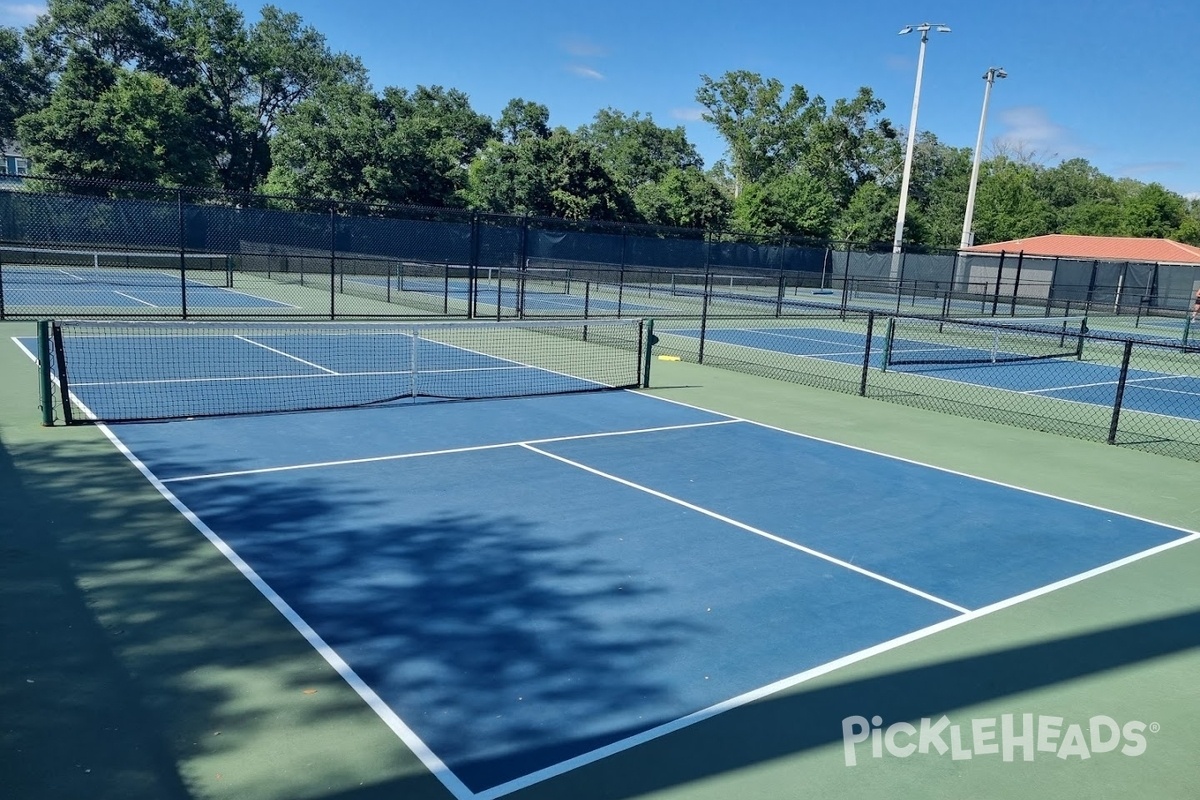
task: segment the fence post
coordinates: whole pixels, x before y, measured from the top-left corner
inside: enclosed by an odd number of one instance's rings
[[[1119,420],[1127,378],[1133,344],[1133,340],[1129,339],[1125,343],[1110,425],[1107,441],[1109,445],[1115,445],[1118,431]]]
[[[700,337],[698,353],[698,363],[703,365],[706,340],[709,300],[711,289],[712,274],[707,264],[706,266],[704,288],[702,300],[702,307]]]
[[[472,319],[477,315],[478,295],[479,227],[479,212],[472,212],[470,229],[468,277],[467,318]]]
[[[622,317],[623,311],[623,296],[625,280],[626,261],[627,257],[626,251],[627,243],[627,229],[626,225],[622,224],[621,229],[621,244],[619,262],[618,289],[618,293],[616,315],[618,318]]]
[[[865,397],[867,392],[868,372],[870,361],[871,349],[875,316],[874,310],[868,312],[866,336],[863,361],[860,382],[859,395]]]
[[[187,302],[186,257],[185,219],[183,205],[183,189],[176,189],[177,198],[179,261],[181,297],[181,317],[186,320],[188,315]]]
[[[995,280],[995,287],[993,291],[993,299],[991,312],[991,316],[996,316],[997,311],[1002,279],[1005,255],[1003,249],[1000,254],[1000,258],[997,267],[997,272]]]
[[[1018,259],[1014,279],[1014,283],[1011,300],[1010,309],[1010,317],[1016,317],[1016,312],[1017,296],[1022,272],[1024,251],[1023,250],[1018,253]]]
[[[331,321],[336,318],[335,299],[336,275],[336,205],[331,203],[330,208],[330,281],[329,285],[330,293],[330,308],[329,313]]]

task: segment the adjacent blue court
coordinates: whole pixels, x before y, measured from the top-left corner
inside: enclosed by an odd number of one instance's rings
[[[183,303],[183,287],[178,273],[136,270],[5,266],[3,270],[4,304],[7,309],[18,312],[21,307],[38,307],[105,308],[128,310],[179,309]],[[196,309],[238,309],[297,308],[290,304],[195,280],[187,280],[186,285],[188,307]]]
[[[498,283],[494,280],[478,280],[475,296],[480,304],[516,310],[519,301],[525,310],[547,312],[561,311],[583,317],[585,312],[617,312],[636,314],[647,314],[657,311],[658,307],[597,297],[585,297],[581,281],[572,292],[564,288],[554,289],[528,288],[519,292],[515,278],[509,284],[502,280]],[[413,277],[407,276],[400,280],[383,276],[347,276],[346,279],[376,287],[387,287],[390,280],[393,291],[424,294],[465,303],[471,298],[470,280],[466,278]],[[615,294],[615,289],[606,288],[609,294]]]
[[[804,673],[878,645],[970,617],[993,605],[1186,536],[1184,531],[806,437],[631,392],[605,393],[114,426],[111,430],[156,482],[259,586],[459,798],[498,796],[803,679]]]
[[[888,370],[920,375],[1111,408],[1115,399],[1120,371],[1118,367],[1064,357],[1035,361],[989,364],[918,364],[889,366]],[[757,350],[858,365],[862,365],[866,336],[857,333],[816,327],[747,328],[710,328],[704,333],[706,340]],[[1172,408],[1172,416],[1188,419],[1200,419],[1200,376],[1170,374],[1130,368],[1121,406],[1128,410],[1161,413],[1164,408]],[[872,339],[871,367],[882,367],[885,336],[878,332]],[[659,333],[696,339],[702,335],[699,329],[660,329]],[[893,346],[916,351],[930,347],[928,342],[897,339]]]

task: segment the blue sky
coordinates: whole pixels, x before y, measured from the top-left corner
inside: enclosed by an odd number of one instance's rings
[[[745,69],[802,86],[829,101],[853,95],[859,86],[870,86],[887,105],[885,113],[897,126],[908,126],[919,46],[918,34],[897,35],[904,24],[945,22],[953,33],[930,34],[918,125],[951,146],[975,146],[987,67],[1004,66],[1010,77],[997,83],[990,105],[985,156],[1001,142],[1031,153],[1046,165],[1081,156],[1108,174],[1158,182],[1184,195],[1200,196],[1200,94],[1194,69],[1200,6],[1196,0],[1122,1],[1008,0],[1004,3],[967,3],[960,0],[844,0],[840,2],[673,0],[524,0],[512,3],[477,0],[277,0],[276,5],[297,13],[325,34],[333,48],[361,56],[376,87],[438,85],[465,90],[477,110],[495,117],[510,98],[521,97],[548,105],[552,124],[576,128],[604,107],[648,113],[661,125],[683,125],[709,165],[722,156],[724,146],[709,125],[700,120],[694,96],[702,73],[717,77],[729,70]],[[41,4],[0,3],[0,23],[25,24]],[[263,3],[236,0],[252,21]]]

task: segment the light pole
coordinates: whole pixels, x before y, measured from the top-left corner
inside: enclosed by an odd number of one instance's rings
[[[902,242],[915,142],[925,51],[928,40],[928,34],[931,29],[941,33],[948,33],[952,30],[944,24],[921,23],[916,25],[907,25],[899,31],[899,35],[907,35],[915,30],[921,33],[920,46],[912,110],[907,139],[906,154],[904,164],[901,191],[893,244],[892,279],[896,278],[899,271],[899,261],[902,248]]]
[[[972,229],[973,215],[979,171],[991,90],[996,78],[1006,78],[1007,74],[1002,67],[991,67],[983,77],[986,82],[984,98],[982,111],[974,154],[972,171],[959,250],[964,250],[972,245],[974,237]]]

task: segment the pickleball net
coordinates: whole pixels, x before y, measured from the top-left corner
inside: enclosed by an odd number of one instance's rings
[[[885,348],[885,361],[888,366],[907,365],[960,365],[1014,363],[1047,359],[1080,358],[1087,329],[1086,317],[955,319],[898,316],[890,319]]]
[[[43,383],[55,389],[65,422],[123,422],[347,408],[385,404],[522,397],[631,388],[640,384],[646,335],[641,319],[400,323],[360,322],[211,322],[92,320],[57,320],[42,326]]]

